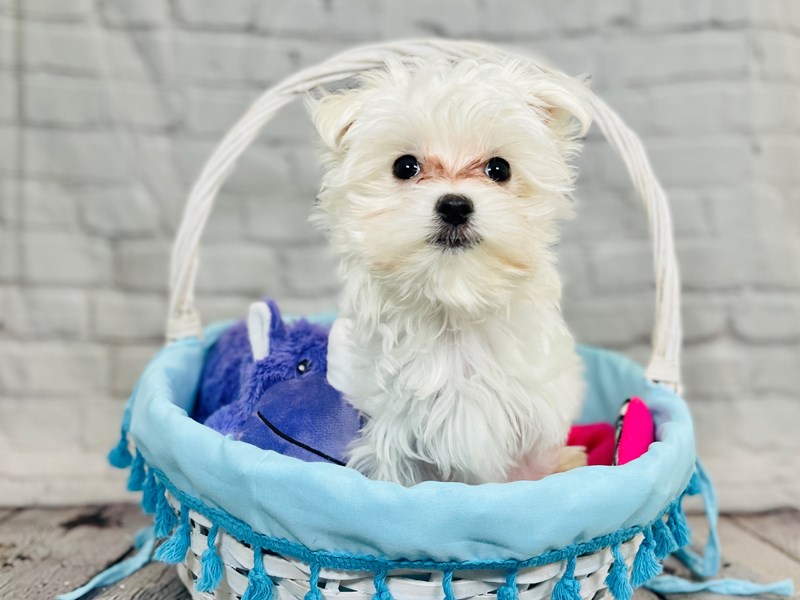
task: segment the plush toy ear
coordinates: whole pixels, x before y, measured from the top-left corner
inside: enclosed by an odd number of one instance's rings
[[[247,321],[248,336],[252,352],[254,362],[262,360],[269,355],[270,347],[270,339],[271,323],[273,319],[271,311],[267,304],[262,301],[251,304]]]
[[[326,95],[318,99],[308,99],[307,106],[314,124],[324,145],[333,152],[342,153],[347,150],[347,134],[353,125],[361,106],[360,89],[350,89]]]
[[[558,73],[546,73],[534,77],[529,88],[531,106],[543,115],[546,124],[559,135],[567,139],[585,136],[591,125],[593,114],[593,109],[591,103],[591,92],[588,86],[588,81],[571,77]]]
[[[269,309],[271,316],[269,335],[271,341],[281,338],[286,334],[286,327],[278,306],[274,300],[270,299],[266,301],[266,303]]]

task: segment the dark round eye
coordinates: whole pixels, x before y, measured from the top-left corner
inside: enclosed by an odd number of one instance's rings
[[[420,167],[419,163],[415,157],[411,155],[405,155],[400,157],[394,162],[393,169],[393,173],[396,178],[403,180],[413,179],[420,171]]]
[[[495,182],[502,182],[507,181],[510,177],[510,165],[505,159],[498,157],[494,157],[489,159],[486,165],[485,170],[486,175]]]
[[[303,359],[297,364],[296,368],[296,372],[301,375],[307,373],[311,367],[311,362],[307,359]]]

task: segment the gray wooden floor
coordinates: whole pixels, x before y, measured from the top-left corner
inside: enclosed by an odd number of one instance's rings
[[[135,505],[119,504],[98,507],[0,509],[0,600],[52,599],[56,594],[68,591],[84,583],[99,571],[125,557],[131,550],[132,533],[149,521]],[[720,532],[725,563],[722,576],[745,577],[765,582],[791,577],[800,586],[800,511],[786,510],[764,514],[743,516],[729,515],[721,519]],[[177,578],[174,567],[153,563],[128,579],[96,593],[92,600],[187,600],[189,596]],[[692,528],[699,534],[703,533],[702,520],[689,517]],[[638,591],[636,600],[655,600],[653,593]],[[669,569],[679,569],[670,563]]]

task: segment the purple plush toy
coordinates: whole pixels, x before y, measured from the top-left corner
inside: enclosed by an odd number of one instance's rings
[[[359,414],[326,382],[328,329],[302,320],[286,325],[274,301],[254,303],[251,307],[247,322],[237,323],[223,334],[209,352],[204,370],[194,417],[214,429],[242,441],[308,461],[326,461],[344,465],[348,443],[357,435],[361,424]]]
[[[341,465],[346,465],[348,445],[356,437],[361,425],[359,416],[353,407],[343,400],[340,393],[328,384],[324,375],[315,374],[301,379],[292,379],[277,383],[266,390],[244,423],[237,438],[257,446],[308,461],[325,461]]]

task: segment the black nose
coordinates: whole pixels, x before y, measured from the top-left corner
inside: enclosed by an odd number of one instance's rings
[[[452,194],[448,194],[440,197],[436,205],[436,211],[439,216],[445,223],[456,226],[461,225],[467,222],[470,214],[474,212],[473,202],[465,196]]]

